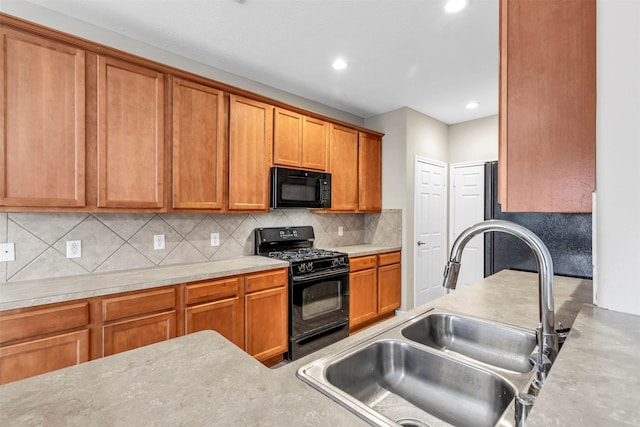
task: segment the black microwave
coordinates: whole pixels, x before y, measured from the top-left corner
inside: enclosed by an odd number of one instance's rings
[[[272,167],[270,174],[271,191],[270,198],[271,208],[277,209],[278,208],[331,208],[331,174],[323,172],[276,167]]]

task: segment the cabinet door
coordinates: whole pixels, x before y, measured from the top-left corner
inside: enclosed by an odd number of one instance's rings
[[[213,88],[184,80],[173,79],[173,208],[219,210],[226,207],[225,188],[227,172],[226,145],[226,120],[224,106],[224,93]]]
[[[590,212],[595,182],[595,164],[596,50],[595,27],[596,1],[514,0],[501,0],[500,56],[499,173],[499,199],[503,211],[558,212]]]
[[[0,384],[4,384],[85,362],[89,359],[89,331],[85,329],[80,331],[71,332],[0,348]]]
[[[65,44],[2,27],[0,31],[0,144],[0,206],[80,207],[85,205],[85,52]]]
[[[300,168],[302,162],[303,124],[303,115],[280,108],[276,108],[274,112],[274,130],[273,153],[273,161],[274,165],[279,165]]]
[[[376,317],[378,308],[377,291],[377,272],[375,268],[350,273],[350,298],[349,302],[350,310],[350,329]]]
[[[269,171],[271,164],[273,117],[273,106],[237,96],[231,94],[230,101],[230,128],[229,151],[229,210],[268,212],[269,208]]]
[[[382,207],[381,200],[381,190],[382,172],[381,168],[382,142],[381,137],[371,135],[361,132],[359,135],[358,158],[358,210],[364,212],[380,212]]]
[[[241,299],[237,297],[194,306],[186,308],[186,334],[204,330],[213,330],[218,332],[239,347],[244,349],[244,320],[242,310],[243,305]]]
[[[330,144],[330,168],[332,176],[332,205],[331,210],[344,211],[353,211],[357,210],[358,204],[358,132],[352,129],[332,124]]]
[[[246,352],[258,360],[263,361],[286,352],[288,348],[287,323],[288,319],[287,288],[283,286],[278,288],[252,293],[245,296],[246,338]]]
[[[330,134],[330,124],[321,120],[305,116],[303,120],[302,168],[324,171],[328,170],[328,154]]]
[[[176,311],[171,311],[122,321],[108,325],[103,327],[103,356],[107,356],[140,347],[163,341],[176,337]]]
[[[164,204],[164,75],[156,71],[113,58],[98,56],[98,201],[98,207],[131,208],[161,208]]]
[[[390,264],[378,268],[378,314],[384,314],[390,312],[400,307],[401,301],[401,271],[400,264]]]

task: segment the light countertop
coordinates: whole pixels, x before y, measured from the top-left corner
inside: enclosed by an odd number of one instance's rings
[[[288,267],[288,262],[261,256],[245,256],[232,259],[188,264],[105,273],[6,283],[0,283],[0,311],[68,301],[125,292],[211,279],[279,268]],[[349,253],[350,257],[389,252],[402,249],[398,248],[368,245],[345,246],[333,249]]]
[[[384,253],[388,252],[401,251],[401,247],[382,246],[372,245],[365,244],[365,245],[346,246],[331,248],[331,249],[342,252],[348,254],[350,258],[377,254]]]
[[[363,421],[298,379],[295,374],[298,368],[315,359],[344,349],[431,308],[453,311],[533,329],[538,321],[537,274],[504,271],[367,329],[306,357],[275,369],[266,368],[215,332],[200,332],[6,385],[0,387],[0,426],[21,425],[175,425],[346,426],[367,425]],[[637,396],[640,360],[638,349],[640,317],[612,313],[583,304],[591,301],[591,281],[556,276],[555,283],[556,318],[566,326],[574,326],[532,411],[527,425],[578,425],[582,426],[623,425],[638,425],[638,404],[627,404]],[[611,382],[593,376],[605,364],[616,372]],[[580,395],[567,388],[567,381],[575,389],[594,392]],[[599,411],[599,417],[589,417],[589,411]],[[574,418],[576,413],[583,413],[585,418]]]

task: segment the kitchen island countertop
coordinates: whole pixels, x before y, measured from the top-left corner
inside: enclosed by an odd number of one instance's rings
[[[504,271],[367,329],[308,356],[275,369],[268,369],[216,333],[209,331],[193,334],[9,384],[0,387],[0,425],[128,425],[177,425],[354,426],[367,424],[297,378],[295,374],[299,367],[320,357],[340,351],[431,308],[454,311],[533,329],[538,321],[537,296],[537,274]],[[612,313],[584,304],[591,301],[591,281],[556,277],[555,284],[556,318],[566,326],[575,325],[529,418],[530,425],[638,425],[638,404],[633,405],[640,375],[638,348],[639,317]],[[618,375],[611,381],[597,380],[592,370],[601,366],[605,361]],[[566,420],[577,412],[587,415],[572,422]],[[590,412],[600,409],[600,418],[587,417]],[[582,398],[574,389],[593,391]],[[571,382],[573,389],[565,390],[567,381]],[[571,369],[575,362],[580,363],[580,369]]]

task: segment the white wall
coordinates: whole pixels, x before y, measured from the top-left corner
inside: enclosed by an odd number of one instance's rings
[[[597,185],[596,228],[597,243],[595,248],[597,304],[603,308],[640,315],[640,276],[637,269],[640,264],[640,174],[640,0],[597,0],[597,127],[596,167]]]
[[[449,126],[448,147],[449,145],[449,162],[452,164],[456,163],[475,162],[494,161],[498,159],[498,115],[487,117],[460,123]]]
[[[1,0],[0,5],[0,11],[7,14],[99,43],[180,69],[240,88],[292,105],[349,123],[359,126],[363,126],[363,119],[359,117],[310,100],[224,71],[121,35],[113,31],[105,29],[21,0]]]

